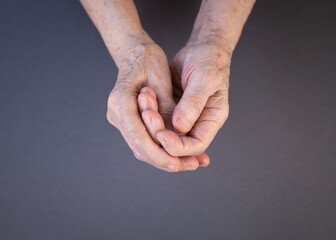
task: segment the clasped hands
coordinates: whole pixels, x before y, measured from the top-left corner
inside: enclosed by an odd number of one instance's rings
[[[116,84],[109,97],[108,101],[107,120],[119,130],[137,159],[152,165],[157,168],[170,172],[194,170],[201,166],[208,166],[210,161],[208,155],[204,152],[228,117],[229,107],[228,101],[229,71],[231,56],[230,50],[218,39],[207,39],[200,42],[190,41],[177,54],[169,66],[163,50],[151,40],[134,38],[119,49],[119,71]]]

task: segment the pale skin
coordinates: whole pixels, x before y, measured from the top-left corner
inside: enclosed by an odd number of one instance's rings
[[[228,97],[230,64],[233,51],[239,39],[241,32],[256,0],[203,0],[190,37],[186,45],[176,55],[169,66],[164,52],[150,37],[142,27],[134,2],[130,0],[81,0],[81,2],[100,33],[119,70],[117,81],[108,99],[107,114],[108,121],[119,130],[127,143],[132,150],[136,158],[164,171],[173,172],[195,170],[200,166],[207,167],[211,161],[205,151],[227,119],[229,111]]]

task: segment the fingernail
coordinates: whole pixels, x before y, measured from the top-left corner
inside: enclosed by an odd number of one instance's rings
[[[176,172],[177,170],[177,166],[175,165],[168,165],[168,169],[170,169],[172,171]]]
[[[143,116],[145,122],[148,124],[151,124],[152,122],[152,118],[150,116],[146,115]]]
[[[178,123],[183,129],[188,131],[189,129],[190,124],[188,120],[184,117],[179,117],[177,121]]]

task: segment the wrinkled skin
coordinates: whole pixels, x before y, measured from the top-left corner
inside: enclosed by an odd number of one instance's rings
[[[119,69],[117,83],[110,95],[108,102],[107,118],[111,124],[118,128],[137,158],[161,169],[172,172],[196,169],[200,166],[208,166],[210,159],[204,152],[228,117],[229,107],[228,102],[229,72],[231,55],[238,41],[244,25],[253,7],[255,0],[203,0],[193,26],[189,41],[185,47],[179,51],[173,60],[169,69],[165,55],[161,48],[157,46],[143,28],[133,0],[80,0],[102,37],[106,46]]]
[[[208,40],[199,43],[189,42],[174,58],[170,68],[172,76],[174,99],[177,105],[174,109],[172,120],[173,126],[178,132],[185,134],[179,136],[173,131],[159,127],[164,121],[155,109],[146,113],[145,118],[143,113],[143,120],[148,131],[151,132],[152,137],[159,142],[170,155],[175,156],[187,156],[198,155],[204,152],[226,120],[229,112],[228,96],[229,76],[229,72],[231,53],[227,49],[220,41],[212,40]],[[141,92],[138,99],[146,97]],[[202,165],[209,165],[208,159]],[[155,98],[147,97],[151,101],[155,101]],[[148,118],[152,119],[149,124]],[[140,100],[139,107],[142,108]],[[182,125],[180,119],[184,120]]]
[[[166,125],[170,130],[171,117],[175,107],[172,91],[172,84],[168,64],[164,53],[160,47],[153,43],[144,43],[140,45],[138,43],[133,47],[127,46],[127,51],[120,50],[124,58],[120,61],[118,77],[116,84],[109,97],[108,103],[107,118],[112,125],[119,129],[137,159],[144,161],[160,169],[171,172],[187,170],[194,170],[198,167],[200,163],[204,165],[208,158],[206,154],[200,153],[198,157],[190,156],[181,157],[179,158],[170,155],[157,143],[154,135],[151,137],[140,117],[137,101],[138,96],[142,87],[147,86],[155,91],[150,92],[157,95],[157,100],[153,101],[155,110],[162,116],[166,123]],[[146,113],[143,113],[147,108],[152,106],[146,103],[146,99],[141,110],[143,118]]]

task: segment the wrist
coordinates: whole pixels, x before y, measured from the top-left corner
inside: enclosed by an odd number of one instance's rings
[[[106,34],[103,38],[106,45],[116,64],[118,68],[126,57],[128,59],[136,58],[144,52],[147,45],[151,45],[155,44],[148,34],[141,28],[135,31],[130,32],[124,31],[120,31],[116,34]]]
[[[208,26],[210,27],[207,27],[203,25],[203,26],[198,27],[194,27],[194,28],[190,37],[187,43],[187,45],[193,45],[203,43],[215,43],[223,46],[228,53],[232,54],[236,44],[233,37],[228,34],[223,30],[219,28]]]
[[[190,38],[188,42],[195,43],[200,42],[215,41],[219,41],[225,44],[228,50],[232,53],[236,45],[241,34],[242,29],[247,18],[254,4],[255,0],[246,0],[242,1],[238,0],[227,0],[223,1],[213,0],[203,0],[201,6],[200,10],[195,21],[193,30]]]

